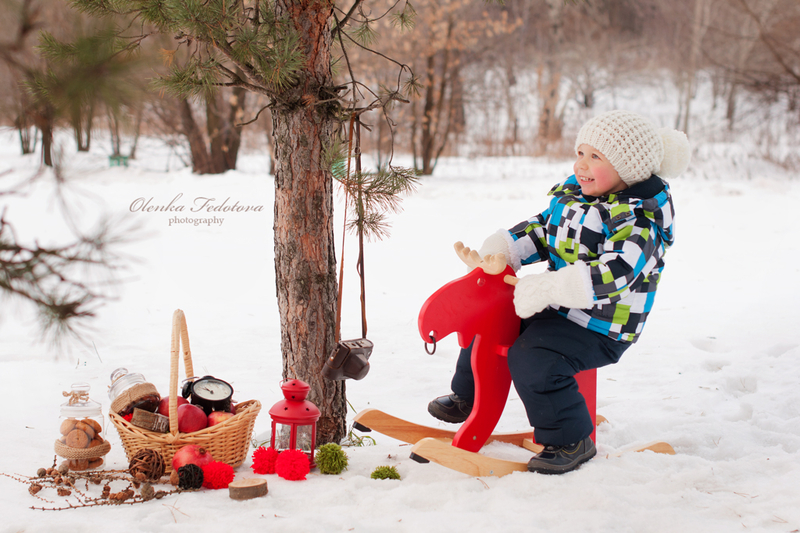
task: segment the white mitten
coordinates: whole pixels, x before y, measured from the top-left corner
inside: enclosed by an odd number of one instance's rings
[[[543,310],[551,304],[569,308],[584,309],[592,307],[594,299],[588,268],[583,262],[576,262],[557,271],[550,271],[539,274],[533,274],[519,278],[515,287],[513,300],[516,313],[520,318],[527,318]]]
[[[506,239],[503,235],[509,233],[504,230],[498,230],[497,232],[489,236],[483,243],[478,252],[481,258],[484,258],[488,255],[495,255],[499,253],[504,254],[506,261],[510,261],[509,247]]]

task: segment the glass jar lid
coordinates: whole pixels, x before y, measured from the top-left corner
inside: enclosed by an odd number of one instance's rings
[[[62,393],[69,400],[61,405],[61,416],[71,418],[102,417],[101,404],[89,398],[90,385],[86,383],[73,383],[71,386],[71,391]]]
[[[108,393],[110,400],[114,401],[124,391],[136,384],[145,383],[145,379],[143,375],[139,373],[129,373],[127,369],[121,367],[113,371],[110,377],[111,383]]]

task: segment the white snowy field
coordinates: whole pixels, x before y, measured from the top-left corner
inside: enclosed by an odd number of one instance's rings
[[[526,531],[668,532],[797,531],[800,527],[800,340],[795,302],[800,292],[800,252],[796,244],[798,175],[760,162],[732,165],[731,152],[710,150],[672,184],[677,215],[677,241],[666,257],[667,266],[655,307],[642,338],[616,365],[598,371],[598,412],[610,421],[597,427],[599,455],[574,473],[551,477],[520,472],[501,478],[475,478],[434,465],[410,461],[408,446],[373,432],[375,446],[345,448],[351,465],[338,477],[312,472],[304,482],[268,475],[269,495],[249,502],[232,501],[225,490],[204,490],[135,505],[55,511],[30,510],[30,506],[62,506],[65,498],[43,493],[50,505],[29,495],[25,485],[0,475],[0,532],[192,532],[239,531],[314,532]],[[120,365],[142,373],[166,395],[169,367],[170,320],[177,307],[186,311],[196,374],[212,374],[234,384],[237,400],[258,399],[263,405],[255,433],[269,431],[268,408],[280,399],[281,361],[272,251],[273,185],[264,156],[243,155],[239,170],[220,176],[193,176],[188,169],[166,171],[168,155],[155,144],[144,146],[129,168],[109,167],[101,146],[89,154],[69,154],[65,170],[69,180],[62,192],[79,228],[88,228],[103,215],[137,228],[138,240],[119,249],[132,259],[111,289],[116,299],[101,308],[82,344],[56,350],[41,342],[33,311],[21,301],[2,299],[0,366],[6,400],[1,416],[0,472],[27,476],[52,463],[62,392],[78,381],[86,381],[107,414],[109,374]],[[451,247],[457,239],[476,247],[495,229],[510,226],[546,207],[548,188],[571,174],[571,162],[524,158],[442,160],[434,176],[424,178],[418,192],[404,201],[404,212],[392,216],[391,239],[366,245],[368,337],[376,344],[367,378],[347,384],[348,399],[356,410],[373,406],[419,423],[446,427],[426,414],[427,401],[448,391],[457,350],[454,336],[441,342],[435,356],[426,354],[415,324],[420,305],[439,286],[466,273]],[[0,200],[20,239],[45,244],[69,239],[51,177],[45,174],[21,195]],[[201,215],[225,220],[220,224],[169,223],[174,214],[138,210],[141,204],[191,206],[198,197],[262,207],[261,211]],[[13,130],[0,130],[0,188],[4,190],[37,172],[38,156],[19,157]],[[347,238],[343,337],[360,337],[354,237]],[[513,392],[498,429],[510,432],[528,427],[522,406]],[[604,456],[655,440],[667,441],[677,450],[674,456],[645,453]],[[115,429],[108,424],[108,469],[128,467]],[[491,445],[483,453],[526,461],[530,454],[508,445]],[[369,474],[379,465],[396,465],[402,481],[371,480]],[[253,476],[249,456],[236,478]]]

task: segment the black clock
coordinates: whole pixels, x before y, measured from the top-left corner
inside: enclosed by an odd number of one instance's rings
[[[191,381],[187,380],[183,385],[182,394],[183,397],[189,399],[191,403],[202,408],[207,415],[214,411],[230,411],[233,392],[233,388],[229,383],[211,376],[205,376]]]

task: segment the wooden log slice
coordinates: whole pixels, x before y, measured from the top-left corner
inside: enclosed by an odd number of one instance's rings
[[[263,496],[268,493],[267,483],[265,479],[257,478],[246,478],[231,482],[228,487],[230,498],[236,500],[247,500]]]

